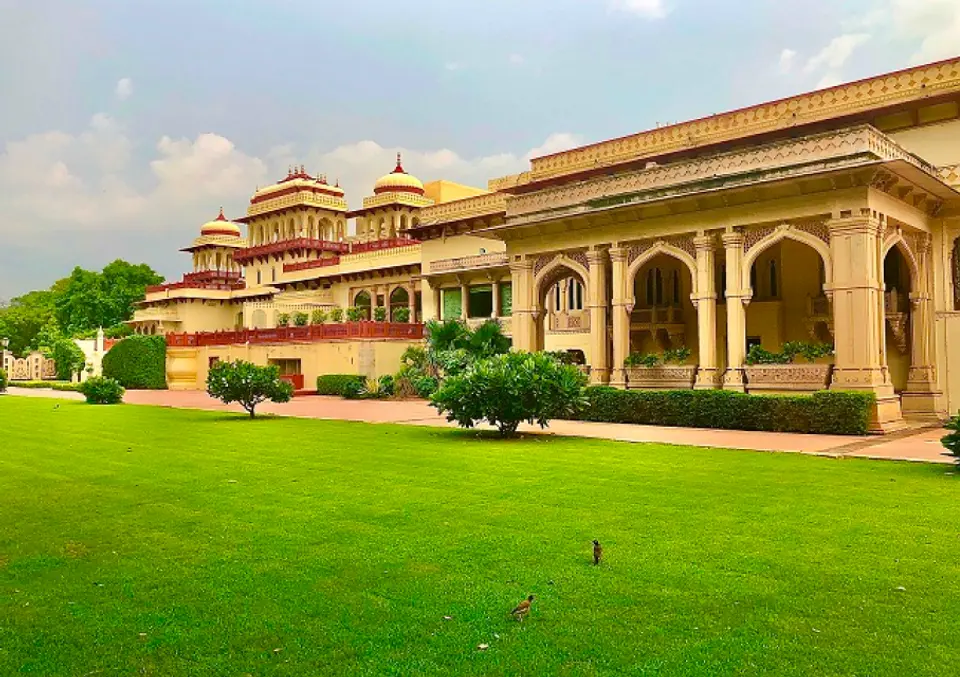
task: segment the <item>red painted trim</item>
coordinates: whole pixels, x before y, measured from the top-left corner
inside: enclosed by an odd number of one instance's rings
[[[201,232],[202,235],[222,235],[235,236],[239,237],[240,235],[237,230],[221,229],[202,229]]]
[[[412,193],[419,195],[424,195],[424,189],[411,186],[382,186],[374,189],[374,194],[377,195],[390,192]]]
[[[327,187],[320,187],[325,184],[321,184],[317,186],[290,186],[274,192],[254,196],[249,203],[256,204],[288,195],[303,192],[307,192],[323,194],[339,198],[345,196],[342,190],[337,190]]]
[[[280,327],[273,329],[247,329],[232,331],[192,333],[170,333],[166,335],[168,347],[189,347],[219,345],[230,345],[250,343],[257,344],[270,344],[315,341],[378,339],[419,340],[423,338],[423,323],[400,323],[364,321],[360,322],[335,323],[294,327]]]

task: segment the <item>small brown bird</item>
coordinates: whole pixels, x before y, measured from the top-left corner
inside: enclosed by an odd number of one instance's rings
[[[532,594],[522,601],[511,611],[511,615],[515,617],[518,621],[522,622],[523,618],[530,612],[531,605],[535,598],[536,597]]]
[[[603,553],[602,547],[598,540],[593,540],[593,554],[594,564],[598,566],[601,562]]]

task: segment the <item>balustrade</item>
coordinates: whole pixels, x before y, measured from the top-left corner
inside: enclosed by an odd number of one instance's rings
[[[167,345],[171,347],[196,347],[252,343],[256,344],[271,343],[310,342],[341,339],[399,339],[418,340],[423,338],[423,325],[418,323],[393,323],[364,321],[275,328],[269,329],[245,329],[228,331],[189,333],[167,333]]]

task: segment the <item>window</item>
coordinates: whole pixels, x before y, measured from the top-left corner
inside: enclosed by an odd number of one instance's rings
[[[677,306],[680,302],[680,281],[679,272],[676,270],[674,270],[672,275],[673,297],[673,303]]]
[[[261,270],[257,270],[256,275],[257,284],[259,285],[262,284],[261,274]]]
[[[757,278],[756,263],[751,267],[750,276],[750,283],[752,291],[759,296],[759,291],[757,287]]]
[[[567,296],[568,300],[567,305],[568,310],[583,310],[583,286],[580,281],[574,278],[569,278],[567,282]]]
[[[478,285],[469,287],[468,306],[468,317],[473,318],[484,318],[491,317],[493,313],[493,292],[492,285]]]
[[[776,261],[772,259],[769,263],[769,284],[770,296],[773,298],[778,298],[779,296],[777,269]]]
[[[747,337],[746,342],[746,346],[747,354],[754,346],[761,346],[762,342],[761,337]]]
[[[648,306],[663,305],[663,281],[662,274],[659,268],[653,268],[648,271],[647,280],[646,298]]]
[[[508,317],[512,315],[512,282],[505,282],[500,284],[500,316],[504,317]]]

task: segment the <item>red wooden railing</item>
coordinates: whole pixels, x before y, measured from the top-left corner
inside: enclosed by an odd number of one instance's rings
[[[168,347],[191,347],[255,343],[272,343],[311,342],[329,340],[360,339],[395,339],[418,340],[423,338],[424,326],[419,323],[406,323],[361,321],[357,322],[336,323],[296,327],[279,327],[271,329],[245,329],[229,331],[190,333],[170,333],[166,335]]]
[[[340,263],[340,256],[333,256],[333,257],[301,262],[285,264],[283,266],[283,270],[285,273],[337,265]]]
[[[412,245],[421,243],[419,240],[404,238],[390,238],[367,242],[355,243],[351,245],[350,253],[360,253],[370,251],[374,251]]]
[[[241,278],[225,284],[208,282],[193,280],[185,280],[180,282],[149,286],[145,288],[145,293],[153,293],[171,290],[182,289],[196,289],[226,291],[233,291],[245,288],[245,282]]]
[[[236,251],[233,256],[234,261],[239,262],[258,257],[263,257],[295,250],[329,251],[339,253],[346,253],[350,247],[347,243],[309,238],[294,238],[246,248]]]

